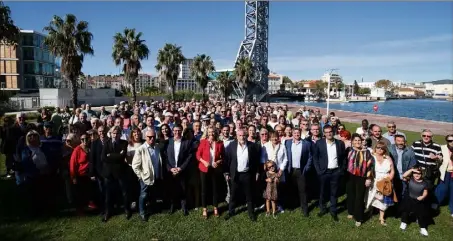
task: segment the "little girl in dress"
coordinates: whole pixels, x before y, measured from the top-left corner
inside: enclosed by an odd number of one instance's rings
[[[275,162],[271,161],[267,161],[266,164],[266,178],[265,180],[267,184],[265,191],[263,195],[263,196],[266,201],[266,217],[270,217],[270,209],[272,204],[272,214],[274,218],[276,218],[275,213],[276,215],[276,202],[278,198],[278,196],[277,185],[279,181],[278,174],[276,171],[276,166]]]

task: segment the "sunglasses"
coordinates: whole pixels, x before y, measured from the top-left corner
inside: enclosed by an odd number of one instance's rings
[[[427,138],[432,138],[432,136],[430,135],[422,135],[422,137],[426,138],[429,137]]]
[[[450,143],[451,142],[453,142],[453,139],[450,139],[446,141]]]
[[[384,147],[380,146],[378,146],[377,145],[376,150],[384,150]]]
[[[155,138],[155,136],[148,136],[146,137],[150,139]]]
[[[387,126],[387,128],[396,128],[396,126]]]

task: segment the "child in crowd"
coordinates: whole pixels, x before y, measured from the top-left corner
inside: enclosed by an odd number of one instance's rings
[[[277,187],[279,181],[278,174],[276,171],[276,166],[275,162],[269,160],[269,161],[266,162],[266,178],[265,180],[267,184],[265,191],[263,195],[263,196],[266,201],[266,217],[270,217],[270,210],[272,204],[272,213],[274,218],[276,218],[275,213],[276,215],[276,202],[278,198],[278,194]]]
[[[401,207],[401,222],[400,229],[404,231],[407,227],[409,220],[410,214],[414,214],[417,219],[420,229],[420,233],[424,236],[428,236],[427,226],[429,221],[429,205],[426,199],[428,195],[428,184],[423,180],[421,171],[421,167],[415,167],[410,169],[404,173],[403,178],[408,184],[408,193],[402,203]]]

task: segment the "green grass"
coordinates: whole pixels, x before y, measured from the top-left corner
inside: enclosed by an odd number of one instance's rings
[[[289,211],[279,215],[277,220],[266,218],[262,213],[258,217],[258,222],[254,223],[250,222],[246,213],[241,213],[228,221],[212,217],[208,220],[202,220],[200,211],[191,211],[189,216],[185,217],[179,212],[172,215],[164,214],[152,215],[148,223],[142,223],[136,214],[127,222],[122,214],[115,216],[107,223],[101,223],[99,216],[77,217],[71,214],[49,214],[48,218],[28,219],[21,209],[17,195],[17,191],[13,181],[0,180],[0,240],[149,240],[153,239],[164,240],[305,240],[409,240],[427,240],[420,236],[417,223],[412,223],[404,233],[399,230],[399,220],[389,216],[387,227],[382,227],[378,222],[376,214],[359,228],[354,227],[354,221],[347,219],[345,210],[339,214],[340,222],[334,223],[329,215],[319,218],[315,215],[320,211],[317,207],[311,211],[309,219],[302,217],[299,210]],[[438,216],[434,219],[436,224],[429,227],[430,240],[450,240],[453,235],[453,222],[445,205]],[[419,133],[405,132],[410,143],[419,138]],[[4,158],[0,158],[0,172],[4,173]],[[346,124],[347,129],[354,130],[359,125],[351,124]],[[435,140],[441,143],[442,137],[436,135]]]

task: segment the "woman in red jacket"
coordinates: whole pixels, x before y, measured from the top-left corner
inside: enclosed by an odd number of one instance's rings
[[[71,156],[70,163],[70,174],[72,181],[75,186],[75,190],[76,194],[75,196],[77,208],[77,211],[80,215],[83,210],[84,206],[88,204],[89,208],[95,208],[95,207],[92,201],[92,183],[91,178],[89,175],[89,146],[90,138],[84,133],[80,138],[81,144],[76,147],[73,152]]]
[[[207,219],[207,205],[206,203],[208,188],[211,184],[213,196],[214,216],[219,218],[219,214],[217,209],[218,203],[218,192],[220,181],[222,178],[222,161],[223,163],[225,149],[224,148],[223,142],[218,140],[218,135],[213,127],[209,127],[207,130],[207,138],[201,140],[197,150],[196,157],[199,162],[198,166],[200,171],[203,214],[203,218]]]

